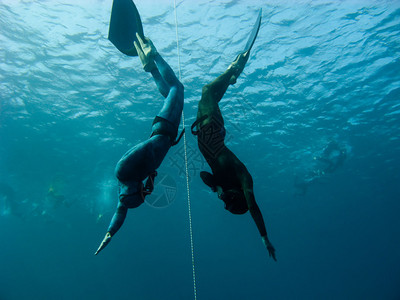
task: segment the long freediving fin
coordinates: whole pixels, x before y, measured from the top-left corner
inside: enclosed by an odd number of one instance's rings
[[[108,39],[112,42],[117,49],[123,53],[129,56],[139,56],[134,46],[134,41],[137,41],[136,32],[143,38],[144,37],[143,28],[139,13],[133,1],[131,0],[114,0],[113,3],[111,17],[110,22]]]
[[[244,53],[250,51],[257,37],[261,24],[262,13],[262,9],[261,7],[256,21],[254,25],[252,30],[245,47],[242,53]]]
[[[230,84],[235,84],[237,79],[242,72],[247,62],[249,57],[249,53],[257,37],[260,27],[261,23],[262,9],[260,9],[256,22],[254,25],[246,44],[244,50],[238,54],[235,60],[228,68],[229,69],[233,69],[234,71],[229,81]]]

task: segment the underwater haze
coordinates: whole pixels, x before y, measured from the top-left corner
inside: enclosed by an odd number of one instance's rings
[[[126,150],[149,137],[152,120],[164,103],[150,74],[144,71],[139,59],[123,55],[107,40],[112,0],[62,0],[34,1],[0,0],[0,300],[33,299],[138,299],[143,300],[194,299],[186,175],[189,182],[197,298],[206,300],[305,299],[400,299],[400,0],[356,1],[177,0],[175,20],[174,0],[135,0],[146,36],[151,38],[159,52],[181,78],[185,88],[186,151],[188,155],[188,176],[185,171],[184,141],[171,149],[160,168],[155,190],[149,202],[129,212],[124,225],[105,250],[97,256],[93,255],[104,236],[117,204],[117,182],[114,176],[115,165]],[[227,132],[226,143],[253,175],[255,197],[264,217],[269,237],[276,250],[277,263],[270,258],[250,214],[236,216],[225,210],[222,203],[200,179],[200,171],[210,171],[189,128],[195,120],[202,87],[222,73],[244,47],[261,7],[262,24],[247,65],[235,85],[229,88],[220,104]],[[346,154],[340,164],[329,155],[328,164],[336,168],[321,167],[326,148],[333,142]]]

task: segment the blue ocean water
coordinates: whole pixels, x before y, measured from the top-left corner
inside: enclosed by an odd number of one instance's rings
[[[200,154],[194,136],[186,135],[195,258],[197,299],[400,299],[400,139],[400,1],[345,1],[177,0],[177,15],[180,55],[178,60],[173,1],[141,0],[135,2],[141,15],[145,33],[153,40],[158,50],[176,72],[180,69],[185,91],[185,122],[187,128],[195,119],[202,86],[221,74],[244,46],[259,9],[263,7],[263,22],[247,66],[235,85],[229,88],[220,104],[227,128],[227,145],[245,164],[253,177],[255,196],[265,219],[270,239],[276,249],[277,263],[271,259],[249,214],[236,216],[224,211],[222,202],[200,181],[199,172],[209,168]],[[171,149],[159,171],[159,179],[152,202],[130,212],[124,225],[107,248],[97,256],[93,255],[104,235],[117,202],[114,166],[129,148],[148,137],[152,120],[163,104],[151,76],[144,72],[138,58],[129,58],[118,52],[107,38],[112,1],[91,0],[83,1],[72,0],[26,1],[2,0],[0,4],[0,230],[0,299],[194,299],[183,142]],[[345,162],[333,172],[322,175],[302,193],[297,193],[295,181],[316,169],[316,159],[331,141],[337,142],[347,153]]]

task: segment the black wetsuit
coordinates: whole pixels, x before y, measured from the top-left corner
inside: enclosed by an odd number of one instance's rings
[[[201,99],[199,103],[198,110],[197,119],[192,127],[192,133],[197,135],[199,149],[209,165],[213,174],[202,172],[201,176],[204,182],[208,185],[215,191],[217,186],[221,187],[223,192],[218,195],[225,203],[225,208],[235,214],[242,214],[249,210],[257,226],[260,233],[263,237],[267,235],[263,218],[254,197],[252,177],[242,162],[238,159],[234,153],[227,148],[224,142],[226,131],[225,131],[223,118],[218,103],[219,103],[230,84],[230,78],[237,72],[233,69],[229,69],[211,83],[203,87]]]
[[[143,181],[147,178],[152,182],[156,170],[161,164],[170,147],[175,144],[182,112],[184,96],[183,91],[183,86],[177,78],[172,70],[158,53],[154,58],[157,68],[151,71],[153,77],[162,95],[166,98],[162,108],[154,120],[152,127],[152,132],[149,139],[131,148],[120,160],[117,164],[115,171],[116,176],[119,182],[119,198],[117,210],[113,217],[108,229],[111,236],[117,232],[124,222],[128,208],[135,208],[143,204],[146,191]]]

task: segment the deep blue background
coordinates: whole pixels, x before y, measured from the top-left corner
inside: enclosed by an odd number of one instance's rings
[[[276,249],[278,263],[269,258],[250,215],[234,216],[225,211],[222,204],[199,179],[199,172],[208,168],[198,151],[195,139],[188,133],[187,140],[198,299],[400,299],[400,187],[400,55],[400,3],[396,1],[286,1],[178,1],[177,14],[180,56],[178,62],[173,1],[136,1],[146,34],[153,40],[159,51],[177,73],[180,67],[185,88],[185,126],[194,122],[202,86],[223,72],[244,45],[259,8],[263,7],[263,23],[249,61],[237,84],[229,89],[220,105],[226,121],[228,145],[246,165],[253,176],[255,196],[266,221],[269,236]],[[13,215],[4,210],[5,192],[0,190],[0,299],[193,299],[193,288],[183,143],[170,151],[159,171],[172,180],[171,205],[158,209],[146,204],[130,212],[124,225],[107,248],[98,257],[93,254],[104,235],[117,201],[113,169],[119,158],[130,147],[148,137],[152,120],[163,103],[149,74],[144,72],[138,59],[125,57],[106,39],[112,1],[17,1],[5,0],[0,3],[0,181],[12,188],[17,209]],[[311,186],[305,196],[295,196],[295,175],[307,173],[316,164],[314,159],[332,139],[338,141],[349,153],[344,165]],[[55,206],[48,190],[65,197],[65,203]],[[166,187],[158,184],[154,195],[162,195]]]

